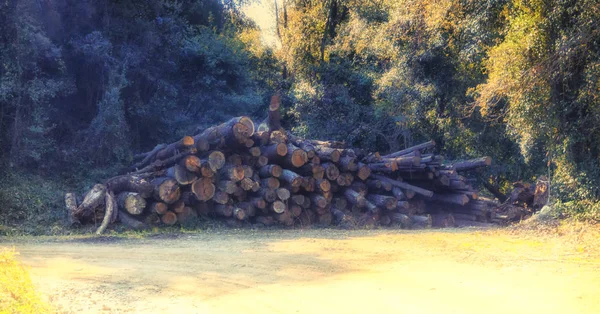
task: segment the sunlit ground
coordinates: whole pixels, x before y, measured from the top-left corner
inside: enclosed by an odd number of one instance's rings
[[[56,307],[67,312],[141,312],[254,313],[584,313],[600,313],[600,240],[597,230],[581,232],[572,228],[566,231],[554,230],[541,234],[530,232],[512,234],[506,230],[486,232],[455,230],[424,232],[375,231],[301,230],[271,232],[246,230],[232,233],[185,235],[175,238],[155,238],[106,242],[81,241],[30,243],[16,242],[23,261],[30,266],[34,284]]]

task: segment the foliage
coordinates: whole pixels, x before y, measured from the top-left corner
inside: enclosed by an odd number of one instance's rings
[[[30,313],[34,314],[41,313],[50,313],[55,312],[46,303],[42,301],[40,296],[35,290],[28,273],[24,267],[15,257],[19,254],[13,249],[2,249],[0,252],[0,313],[19,313],[23,314]]]

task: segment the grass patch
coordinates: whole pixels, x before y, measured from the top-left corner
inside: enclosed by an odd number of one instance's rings
[[[0,250],[0,314],[9,313],[52,313],[54,312],[49,305],[42,301],[40,296],[34,288],[28,273],[22,264],[16,260],[17,251],[6,249]]]

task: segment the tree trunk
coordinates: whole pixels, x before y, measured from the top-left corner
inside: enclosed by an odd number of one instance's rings
[[[386,158],[393,158],[401,156],[406,155],[415,151],[418,151],[430,148],[435,147],[435,141],[431,141],[424,143],[396,152],[383,156],[381,157]]]
[[[113,216],[113,212],[118,210],[116,202],[115,197],[112,191],[107,191],[105,195],[105,211],[103,220],[100,227],[97,230],[95,234],[100,235],[104,232],[108,225],[111,221],[111,217]]]
[[[379,179],[383,181],[387,181],[393,185],[402,188],[409,190],[411,190],[417,193],[428,197],[432,197],[434,193],[431,191],[415,186],[399,181],[393,180],[381,175],[373,175],[373,177]]]
[[[283,170],[280,166],[275,164],[270,164],[272,165],[267,165],[263,167],[261,167],[259,171],[259,175],[263,178],[267,178],[272,177],[279,178],[282,174]]]

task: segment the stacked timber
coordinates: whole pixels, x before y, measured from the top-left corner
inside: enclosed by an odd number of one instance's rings
[[[111,224],[118,221],[133,228],[141,228],[151,225],[186,225],[201,218],[222,220],[233,226],[248,224],[263,226],[280,225],[285,226],[336,225],[347,228],[365,225],[397,226],[404,228],[453,226],[462,221],[489,222],[495,201],[479,199],[477,192],[461,173],[490,165],[490,157],[445,164],[443,157],[432,153],[436,143],[431,141],[389,154],[368,153],[340,142],[305,139],[291,134],[282,129],[278,119],[278,99],[274,96],[267,120],[256,130],[254,123],[249,117],[238,117],[183,138],[173,143],[157,145],[154,149],[136,156],[129,172],[96,185],[78,202],[74,193],[67,193],[65,199],[71,223],[100,223],[99,234]]]

